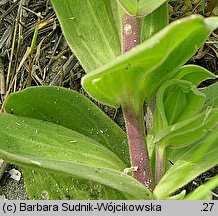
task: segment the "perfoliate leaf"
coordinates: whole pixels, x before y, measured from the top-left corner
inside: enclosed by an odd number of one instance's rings
[[[82,80],[82,84],[86,91],[93,97],[99,101],[114,107],[131,103],[138,105],[139,101],[145,100],[147,102],[151,101],[160,86],[167,80],[176,74],[178,70],[197,50],[205,41],[214,28],[215,30],[218,25],[218,18],[210,19],[211,18],[204,19],[200,16],[195,15],[174,22],[138,46],[123,55],[118,57],[110,63],[84,76]]]
[[[189,81],[194,85],[198,86],[201,82],[207,79],[213,79],[217,77],[209,71],[202,67],[195,65],[186,65],[182,67],[178,70],[178,71],[174,77],[176,79],[180,79]]]
[[[121,191],[121,192],[128,193],[140,199],[147,199],[151,198],[151,193],[141,184],[131,177],[123,173],[123,169],[126,167],[118,157],[105,147],[91,139],[71,130],[58,125],[29,118],[5,114],[0,116],[0,141],[1,145],[0,154],[1,158],[20,165],[24,165],[36,169],[55,171],[78,177],[95,181]]]
[[[166,2],[166,0],[118,0],[118,1],[125,9],[129,14],[139,16],[145,16],[151,13],[156,9]]]

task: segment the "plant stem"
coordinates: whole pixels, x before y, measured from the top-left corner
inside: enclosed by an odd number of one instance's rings
[[[156,146],[156,175],[155,173],[156,179],[156,184],[158,184],[164,174],[165,170],[165,147],[158,146],[157,148]]]
[[[131,164],[132,167],[137,167],[137,170],[133,172],[134,174],[134,178],[144,185],[151,191],[153,190],[152,178],[150,165],[148,152],[147,145],[145,137],[145,133],[144,118],[143,119],[144,114],[141,110],[140,114],[136,114],[131,107],[123,107],[123,112],[126,126],[129,145],[130,156]]]
[[[140,19],[135,16],[131,16],[127,14],[126,13],[123,17],[122,22],[122,38],[123,36],[122,43],[122,52],[124,53],[128,51],[140,43]]]
[[[143,105],[141,104],[141,108],[137,109],[140,111],[135,111],[135,109],[130,106],[122,107],[126,126],[129,145],[130,157],[131,162],[131,166],[137,168],[133,173],[134,178],[147,187],[151,192],[153,189],[153,187],[151,171],[148,152],[145,133]],[[140,43],[140,19],[135,16],[131,16],[125,13],[122,20],[122,49],[123,53],[127,52]]]

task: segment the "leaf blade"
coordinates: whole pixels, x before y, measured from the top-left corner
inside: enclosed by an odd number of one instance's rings
[[[127,140],[125,133],[94,104],[89,100],[77,92],[67,89],[59,87],[49,87],[31,87],[19,92],[10,95],[5,105],[5,111],[14,115],[22,116],[46,121],[54,123],[75,131],[93,139],[107,147],[117,155],[129,166],[129,156]]]
[[[1,142],[2,144],[1,149],[6,148],[4,149],[13,152],[10,148],[6,143],[4,146],[4,141],[11,143],[15,143],[12,147],[17,154],[29,154],[37,155],[42,157],[46,156],[49,160],[55,158],[58,160],[64,159],[65,160],[72,160],[79,163],[86,163],[93,166],[97,166],[101,165],[108,168],[119,169],[118,167],[124,165],[122,161],[109,150],[107,148],[93,140],[83,135],[76,132],[60,126],[50,123],[28,118],[15,116],[13,115],[4,114],[0,116],[2,129],[1,134]],[[18,147],[22,147],[22,152]]]
[[[103,65],[113,59],[121,53],[120,39],[120,35],[119,30],[115,27],[120,24],[119,15],[114,9],[112,13],[112,11],[117,3],[114,1],[100,0],[102,1],[94,0],[82,0],[84,1],[77,0],[73,1],[65,0],[60,1],[58,0],[52,0],[53,6],[61,24],[62,29],[69,44],[74,53],[80,61],[83,67],[87,73],[94,69]],[[109,52],[104,52],[105,49]],[[116,16],[113,15],[115,12]],[[119,23],[115,25],[114,23]]]
[[[151,195],[145,188],[132,177],[123,174],[122,172],[125,166],[121,160],[111,152],[104,147],[86,137],[82,136],[77,133],[57,125],[23,117],[11,116],[13,115],[0,115],[1,126],[1,132],[0,140],[2,144],[0,152],[2,158],[13,162],[33,168],[44,169],[50,171],[55,171],[79,177],[92,180],[124,192],[129,193],[139,198],[144,198]],[[79,145],[75,146],[75,142],[69,144],[69,140],[74,142],[76,138]],[[7,127],[9,122],[13,125],[13,128]],[[32,135],[36,130],[38,131],[36,134]],[[71,153],[74,148],[75,154]],[[15,133],[17,136],[13,137]],[[51,141],[50,144],[47,142]]]
[[[96,106],[89,100],[80,94],[74,91],[58,87],[53,87],[31,87],[19,92],[10,95],[6,103],[5,108],[6,111],[15,115],[33,118],[50,122],[60,125],[80,133],[91,138],[107,147],[117,155],[129,166],[129,157],[127,141],[125,133],[112,121]],[[33,183],[38,181],[37,175],[32,175],[31,171],[26,172],[24,170],[26,179],[25,184],[29,193],[29,196],[36,199],[35,194],[39,200],[42,198],[41,194],[45,187],[35,187],[35,183],[29,184],[28,179],[32,179]],[[97,192],[99,198],[112,199],[118,195],[119,198],[119,192],[98,183],[86,180],[88,185],[93,188],[102,188],[101,192]],[[83,184],[84,180],[78,179],[78,183],[73,187],[75,191],[81,189],[80,193],[74,194],[70,197],[81,198],[80,194],[84,194],[85,198],[89,196],[88,192],[77,185],[81,183]],[[59,182],[59,178],[57,178],[49,173],[44,174],[44,178],[49,178],[52,180],[58,181],[62,188],[69,188],[64,184]],[[50,186],[45,190],[50,192],[50,196],[57,200],[60,195],[55,192],[57,191],[51,192]],[[39,177],[43,179],[43,172],[40,172]],[[63,191],[67,197],[68,195],[67,191],[63,190]],[[34,187],[37,191],[32,191]],[[49,186],[52,183],[47,182]],[[94,189],[92,194],[95,194]],[[109,195],[106,191],[109,190]]]

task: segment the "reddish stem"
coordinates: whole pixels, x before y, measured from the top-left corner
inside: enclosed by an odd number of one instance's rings
[[[135,112],[133,108],[128,106],[123,108],[124,117],[126,126],[129,145],[130,157],[132,167],[137,167],[137,170],[133,172],[134,174],[134,178],[147,187],[151,192],[153,189],[152,178],[150,165],[145,133],[144,118],[143,113],[141,108],[139,112]],[[125,14],[122,20],[122,49],[123,53],[127,52],[140,43],[140,22],[139,18]]]
[[[132,167],[137,167],[137,169],[134,173],[134,178],[144,185],[151,191],[153,190],[152,178],[150,166],[149,158],[145,136],[145,128],[143,118],[143,112],[142,112],[138,115],[130,108],[128,107],[124,107],[126,108],[123,108],[124,117],[127,130],[127,134],[128,138],[130,155],[131,163]]]
[[[135,16],[131,16],[127,14],[126,13],[123,17],[122,22],[122,35],[123,39],[122,48],[123,53],[127,52],[128,51],[140,43],[140,23],[139,18],[138,18]]]

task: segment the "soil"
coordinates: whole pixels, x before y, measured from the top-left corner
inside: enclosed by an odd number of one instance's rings
[[[68,46],[65,40],[56,16],[49,1],[50,0],[40,0],[42,1],[31,0],[18,1],[5,0],[0,2],[0,72],[2,71],[0,79],[5,81],[5,85],[0,84],[0,107],[4,102],[6,93],[9,87],[11,92],[21,90],[29,86],[44,85],[52,85],[61,86],[75,90],[87,96],[81,86],[80,81],[85,72]],[[218,75],[218,49],[217,44],[218,38],[216,30],[211,36],[206,43],[189,62],[200,65],[204,67]],[[17,181],[10,178],[7,173],[14,165],[10,165],[4,175],[0,182],[0,199],[28,199],[23,180]],[[173,1],[169,7],[171,21],[194,13],[201,14],[203,13],[201,6],[197,0],[193,0],[185,5],[183,1]],[[34,53],[31,60],[24,59],[27,49],[31,44],[37,19],[36,14],[40,12],[42,16],[40,22],[47,22],[47,25],[39,30]],[[218,165],[212,169],[198,177],[192,182],[186,186],[186,190],[190,191],[210,178],[218,173]],[[113,119],[124,129],[124,123],[121,111],[113,109],[95,102],[109,117]],[[218,9],[209,3],[215,1],[209,1],[206,6],[205,11],[205,16],[218,15]],[[209,85],[217,80],[210,80],[202,84],[203,87]],[[12,78],[16,73],[17,76],[12,84]],[[23,59],[25,61],[20,69],[19,66]],[[214,190],[214,194],[218,194],[218,188]],[[19,8],[23,7],[19,15]],[[213,199],[218,199],[215,195]],[[16,72],[19,67],[19,73]]]

